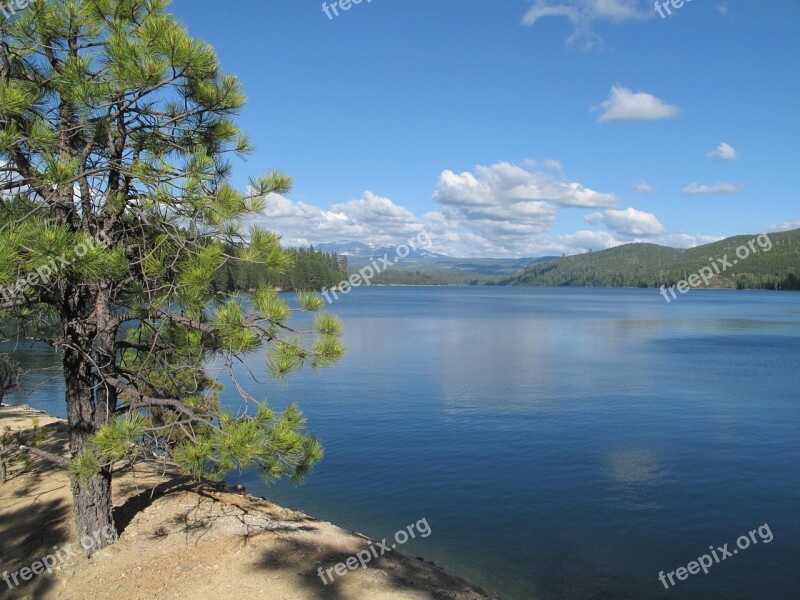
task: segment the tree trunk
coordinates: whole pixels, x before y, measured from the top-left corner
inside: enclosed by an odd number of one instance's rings
[[[112,515],[112,500],[111,471],[103,469],[89,481],[72,478],[73,508],[79,541],[87,556],[113,542],[117,537]],[[78,343],[65,345],[63,359],[66,387],[66,397],[71,450],[74,456],[80,454],[89,444],[97,429],[93,379],[91,364],[87,357],[77,349],[82,346],[75,338],[80,336],[67,335],[67,339],[74,340]],[[76,334],[75,330],[67,333]]]
[[[78,535],[78,540],[87,557],[112,543],[117,537],[112,515],[112,498],[111,473],[108,469],[102,469],[100,473],[88,481],[83,481],[73,478],[72,487],[74,514]]]
[[[99,285],[95,306],[95,313],[96,341],[95,345],[96,355],[95,368],[100,376],[97,386],[95,399],[96,411],[95,422],[98,429],[107,423],[110,418],[116,412],[118,396],[116,389],[105,382],[106,378],[116,379],[117,373],[117,348],[116,344],[118,331],[113,312],[113,304],[110,298],[109,283],[105,281]]]

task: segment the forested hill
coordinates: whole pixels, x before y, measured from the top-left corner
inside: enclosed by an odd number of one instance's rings
[[[348,277],[348,259],[332,253],[315,250],[313,246],[308,249],[289,248],[284,251],[290,257],[290,266],[282,274],[271,271],[262,264],[238,262],[229,262],[217,271],[212,282],[215,290],[224,292],[251,291],[263,285],[289,291],[316,291],[337,286]]]
[[[502,282],[504,285],[611,287],[649,287],[672,286],[707,267],[716,265],[720,273],[715,272],[708,287],[750,289],[800,289],[800,229],[791,231],[769,234],[767,238],[756,236],[738,236],[690,249],[678,249],[643,243],[629,244],[607,250],[568,257],[529,266],[517,275]],[[746,258],[737,257],[737,251],[741,246],[748,249]],[[721,260],[727,255],[728,266]],[[757,253],[750,249],[751,241]]]

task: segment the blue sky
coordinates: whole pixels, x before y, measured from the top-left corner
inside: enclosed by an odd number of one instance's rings
[[[286,197],[273,197],[261,220],[293,245],[353,239],[383,245],[398,243],[426,229],[436,250],[459,256],[535,256],[596,250],[636,240],[686,247],[736,234],[800,227],[800,197],[795,180],[800,162],[800,3],[795,0],[692,0],[662,19],[649,0],[366,0],[330,18],[316,0],[175,0],[170,8],[195,36],[215,46],[225,70],[242,78],[249,102],[239,121],[259,150],[235,168],[236,184],[276,167],[293,175],[296,188]]]

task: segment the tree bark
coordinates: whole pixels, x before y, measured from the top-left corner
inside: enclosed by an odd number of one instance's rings
[[[73,341],[64,348],[63,361],[66,384],[66,398],[71,451],[75,457],[86,449],[97,430],[96,408],[91,360],[80,350],[87,345],[80,342],[82,337],[68,325],[66,339]],[[111,472],[107,469],[101,469],[99,473],[87,481],[72,477],[73,509],[79,540],[87,556],[111,543],[116,536],[112,513],[112,497]]]
[[[111,543],[116,537],[116,530],[113,520],[111,499],[112,495],[111,472],[103,468],[100,473],[88,481],[83,481],[73,478],[72,485],[74,512],[79,542],[87,557]]]
[[[117,343],[118,325],[113,314],[113,303],[111,299],[110,282],[104,280],[98,287],[94,314],[96,333],[95,347],[96,351],[96,361],[95,368],[97,372],[96,383],[96,402],[97,412],[95,416],[95,424],[98,429],[107,423],[110,418],[116,412],[118,399],[117,389],[106,382],[108,378],[116,379],[117,373]]]

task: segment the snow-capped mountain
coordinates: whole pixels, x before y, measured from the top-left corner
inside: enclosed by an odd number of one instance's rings
[[[315,249],[327,252],[334,252],[340,256],[344,256],[362,258],[376,258],[385,255],[394,256],[397,251],[397,247],[381,247],[373,244],[369,244],[355,241],[339,241],[335,242],[315,245]],[[442,258],[448,258],[444,255],[435,253],[422,248],[410,249],[409,257]]]
[[[481,258],[457,258],[429,251],[423,248],[410,251],[409,255],[393,264],[393,268],[426,272],[437,271],[465,273],[476,273],[486,275],[513,275],[530,264],[547,260],[551,260],[556,257],[505,259]],[[374,259],[378,259],[386,255],[392,260],[397,256],[397,247],[383,247],[356,241],[339,241],[315,245],[314,249],[335,253],[340,256],[347,256],[350,269],[368,265]]]

